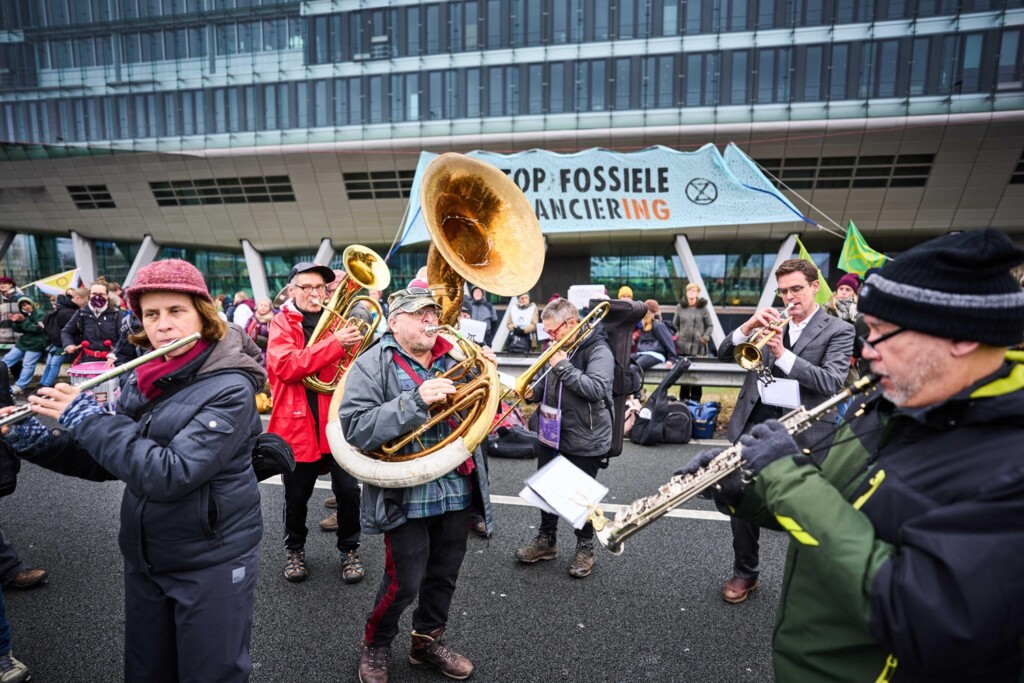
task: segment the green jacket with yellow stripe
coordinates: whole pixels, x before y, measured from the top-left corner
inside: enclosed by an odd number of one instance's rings
[[[851,409],[823,464],[804,456],[785,457],[769,465],[750,484],[734,514],[754,522],[790,531],[791,537],[773,643],[773,661],[777,681],[980,681],[1022,681],[1024,642],[1024,352],[1008,352],[1008,361],[998,372],[940,404],[917,410],[898,409],[878,395]]]

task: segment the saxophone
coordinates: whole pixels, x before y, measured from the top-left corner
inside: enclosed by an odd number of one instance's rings
[[[704,467],[694,473],[674,476],[658,489],[657,493],[635,500],[611,522],[595,505],[588,517],[595,531],[595,536],[601,545],[616,555],[621,554],[625,540],[670,511],[688,501],[738,471],[742,471],[745,464],[742,454],[743,446],[738,443],[724,450]],[[854,395],[865,393],[876,384],[879,378],[871,374],[858,380],[841,392],[811,409],[797,408],[779,419],[790,435],[796,435],[808,429],[814,421]]]

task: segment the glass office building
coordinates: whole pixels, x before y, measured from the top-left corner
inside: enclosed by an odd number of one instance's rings
[[[95,239],[129,243],[151,233],[167,248],[236,253],[245,238],[272,260],[312,254],[323,237],[341,246],[357,241],[387,249],[399,224],[419,152],[484,148],[507,153],[537,146],[568,153],[596,145],[627,151],[659,143],[680,149],[737,141],[778,183],[841,222],[854,219],[874,246],[894,250],[947,230],[994,226],[1022,236],[1024,165],[1024,0],[456,0],[445,2],[389,0],[5,0],[0,11],[0,134],[7,173],[0,170],[0,229],[39,236],[65,234],[68,227]],[[672,301],[686,284],[669,236],[614,235],[549,243],[558,272],[544,275],[538,296],[575,282],[637,279],[638,295]],[[690,237],[720,304],[751,304],[781,236],[807,226],[704,228]],[[842,240],[811,230],[804,238],[828,271]],[[59,205],[49,213],[38,207],[44,193]],[[43,187],[35,197],[13,196],[29,187]],[[45,173],[62,168],[59,182]]]

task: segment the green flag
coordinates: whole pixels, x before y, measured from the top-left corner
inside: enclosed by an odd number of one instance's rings
[[[814,265],[818,272],[819,289],[815,299],[816,303],[823,305],[827,304],[832,295],[832,291],[826,281],[823,275],[798,237],[796,241],[799,247],[799,258],[807,261]]]
[[[850,273],[856,273],[862,277],[868,269],[883,266],[887,258],[884,254],[877,252],[869,247],[857,227],[851,219],[838,263],[838,268]]]

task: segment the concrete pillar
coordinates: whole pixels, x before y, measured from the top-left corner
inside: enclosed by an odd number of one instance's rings
[[[0,231],[0,260],[4,259],[18,232]]]
[[[262,255],[247,239],[242,239],[241,242],[244,256],[249,274],[253,299],[258,300],[261,298],[269,298],[268,283]]]
[[[91,283],[95,281],[98,275],[96,261],[95,246],[92,240],[83,236],[73,230],[70,233],[76,266],[79,270],[79,274],[84,286],[89,287]]]
[[[716,346],[720,346],[725,336],[722,326],[710,295],[701,275],[687,238],[683,235],[675,235],[675,242],[676,252],[680,259],[689,282],[699,285],[708,302],[707,306],[713,324],[712,337]]]
[[[323,238],[314,259],[315,263],[330,267],[330,264],[335,255],[335,250],[330,238]]]
[[[159,253],[161,246],[155,242],[151,236],[147,234],[144,237],[138,252],[123,284],[125,288],[130,286],[139,270],[154,261]]]
[[[758,304],[758,309],[766,308],[772,305],[776,296],[777,282],[775,272],[784,260],[791,258],[796,245],[797,234],[790,234],[781,244]]]

